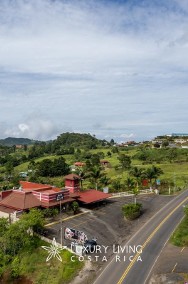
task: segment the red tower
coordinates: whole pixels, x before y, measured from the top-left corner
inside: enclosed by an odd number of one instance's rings
[[[65,179],[65,188],[69,190],[70,194],[71,193],[79,192],[80,190],[80,180],[81,180],[80,176],[79,176],[75,174],[70,174],[64,177]]]

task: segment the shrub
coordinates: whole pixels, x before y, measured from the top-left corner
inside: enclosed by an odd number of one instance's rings
[[[125,217],[130,220],[134,220],[135,219],[141,215],[142,204],[138,203],[134,204],[135,203],[131,203],[129,204],[123,205],[122,209],[124,217]]]

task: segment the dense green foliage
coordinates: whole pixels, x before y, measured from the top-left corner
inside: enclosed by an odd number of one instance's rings
[[[56,159],[53,161],[49,159],[45,159],[40,162],[36,165],[37,173],[39,176],[46,177],[63,176],[69,173],[70,171],[70,170],[68,163],[67,165],[64,158],[63,157],[59,157],[61,158]]]
[[[48,246],[50,245],[43,241],[36,235],[31,232],[40,230],[44,223],[43,213],[39,210],[33,208],[28,214],[24,213],[21,217],[20,220],[13,224],[9,224],[7,219],[3,218],[0,218],[0,283],[3,277],[2,283],[12,283],[13,279],[18,278],[23,276],[31,279],[35,283],[54,283],[66,283],[71,280],[83,264],[76,259],[74,263],[70,261],[71,254],[66,251],[59,252],[64,262],[61,262],[54,258],[48,263],[46,263],[47,252],[40,247],[43,245]],[[49,271],[49,264],[50,266],[50,274]]]
[[[95,149],[99,146],[104,146],[108,143],[107,142],[106,140],[100,140],[96,138],[96,137],[89,134],[71,133],[67,133],[69,132],[65,133],[64,133],[57,137],[57,139],[53,142],[56,148],[60,148],[63,144],[64,147],[70,147],[70,145],[74,147],[84,148],[85,147],[89,149]]]
[[[81,184],[82,188],[96,188],[101,189],[108,184],[111,191],[125,191],[133,188],[128,181],[128,178],[132,179],[134,186],[139,186],[140,189],[143,188],[142,180],[146,178],[149,182],[148,186],[156,187],[156,180],[160,178],[161,184],[159,188],[161,192],[168,193],[170,188],[171,192],[175,192],[181,188],[188,186],[188,149],[174,148],[170,148],[165,144],[163,148],[154,149],[148,144],[144,144],[137,147],[120,147],[114,146],[114,141],[108,142],[104,140],[100,140],[89,134],[65,133],[54,140],[47,142],[37,142],[26,149],[15,149],[15,147],[10,147],[0,146],[0,185],[1,189],[6,189],[14,186],[18,187],[20,178],[35,182],[48,183],[61,187],[63,186],[63,176],[73,170],[74,172],[82,177]],[[101,166],[101,160],[108,159],[109,163],[107,168]],[[74,163],[79,162],[85,163],[85,167],[74,167]],[[26,176],[23,175],[19,172],[26,172]],[[92,146],[94,142],[96,146]]]
[[[142,204],[138,203],[134,204],[136,203],[132,204],[134,203],[129,203],[131,204],[127,204],[122,206],[122,210],[124,217],[125,217],[130,220],[133,220],[137,218],[141,215]]]

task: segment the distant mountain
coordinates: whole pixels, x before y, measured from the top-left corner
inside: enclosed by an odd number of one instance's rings
[[[39,141],[33,140],[26,138],[21,138],[7,137],[9,138],[1,139],[0,140],[0,145],[6,146],[21,145],[31,145],[37,142],[41,142]]]
[[[61,148],[62,146],[66,148],[75,147],[87,147],[90,149],[94,149],[98,147],[108,145],[106,144],[110,143],[105,140],[103,140],[97,139],[94,135],[92,136],[91,134],[71,133],[67,132],[67,133],[60,134],[56,139],[47,141],[46,140],[45,143],[53,146],[56,150]],[[34,140],[26,138],[19,138],[9,137],[4,139],[0,139],[0,145],[6,146],[21,145],[28,145],[39,144],[39,148],[41,143],[45,141]]]

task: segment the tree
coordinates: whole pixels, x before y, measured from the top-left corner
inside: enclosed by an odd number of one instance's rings
[[[61,158],[56,159],[53,161],[49,159],[45,159],[41,161],[41,162],[37,164],[37,171],[38,175],[45,177],[49,176],[50,177],[65,175],[69,173],[70,171],[69,165],[65,163],[65,159],[63,157],[59,157]]]
[[[109,150],[107,153],[108,158],[109,157],[113,156],[112,155],[112,154]]]
[[[115,144],[114,139],[111,139],[110,142],[111,145],[114,145]]]
[[[44,225],[44,215],[42,211],[36,208],[31,208],[33,209],[30,209],[29,213],[24,213],[21,217],[20,221],[27,232],[28,229],[32,229],[34,231],[38,231],[38,229],[41,229]]]
[[[122,208],[123,215],[128,219],[131,220],[133,220],[137,218],[141,215],[142,204],[138,203],[134,204],[130,203],[130,204],[123,205]]]
[[[118,178],[113,180],[112,181],[111,186],[113,187],[111,188],[118,192],[119,190],[120,192],[122,188],[122,184],[120,179]]]
[[[87,168],[86,167],[82,167],[82,168],[77,170],[76,173],[77,174],[79,175],[81,179],[80,180],[80,184],[82,190],[83,188],[83,180],[87,178],[89,175],[87,171]]]
[[[9,225],[8,218],[2,218],[4,217],[0,218],[0,237],[2,237],[8,229]]]
[[[66,163],[64,158],[62,157],[58,158],[60,159],[56,159],[53,161],[53,165],[51,173],[52,176],[59,176],[68,174],[70,171],[69,165],[67,164]]]
[[[11,176],[14,170],[14,167],[12,161],[8,161],[5,165],[5,171],[8,176]]]
[[[102,168],[99,166],[96,166],[92,167],[88,173],[89,177],[90,177],[90,181],[95,183],[95,188],[97,191],[98,187],[98,183],[99,179],[101,179],[103,177],[104,173],[102,172]]]
[[[130,173],[134,178],[135,176],[135,178],[137,182],[137,186],[140,182],[141,177],[142,179],[143,173],[143,169],[142,168],[134,167],[132,169],[131,167]]]
[[[79,208],[79,205],[77,201],[74,201],[71,206],[74,213],[75,214],[76,214]]]
[[[123,170],[124,169],[130,169],[131,165],[131,159],[128,155],[122,154],[120,154],[118,158],[121,166]]]
[[[105,175],[103,175],[100,179],[100,183],[104,186],[108,186],[109,185],[111,180],[110,179],[110,178]]]
[[[150,182],[151,186],[152,184],[152,180],[154,179],[156,180],[162,173],[163,175],[163,173],[162,169],[159,168],[153,165],[152,167],[148,168],[145,172],[146,178],[148,178]]]
[[[133,190],[133,189],[135,186],[135,180],[133,178],[127,177],[124,183],[125,183],[125,185],[128,189],[129,190]]]
[[[171,162],[175,160],[177,158],[178,154],[178,153],[176,148],[171,148],[170,150],[169,148],[168,154],[168,158],[170,161]]]
[[[166,140],[162,142],[162,147],[166,147],[170,145],[169,144],[168,140]]]

